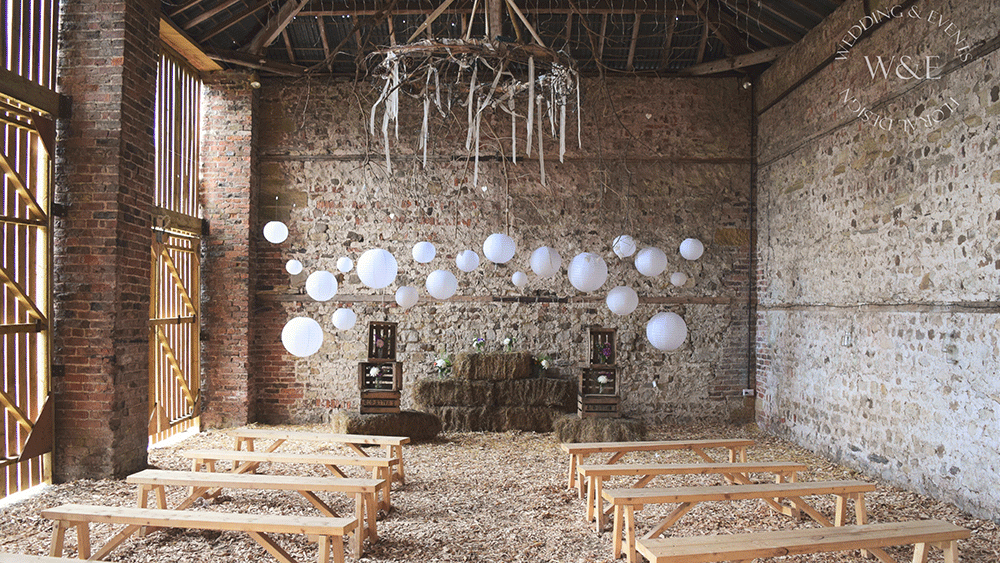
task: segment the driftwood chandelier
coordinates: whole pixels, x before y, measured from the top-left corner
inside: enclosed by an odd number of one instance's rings
[[[379,49],[369,55],[376,80],[381,82],[380,94],[372,107],[369,128],[375,136],[379,110],[381,113],[381,133],[388,172],[392,171],[389,148],[390,132],[398,139],[398,117],[401,94],[422,101],[423,117],[418,148],[423,150],[423,165],[426,166],[429,130],[428,121],[433,107],[443,118],[456,107],[465,106],[467,118],[466,149],[474,154],[473,185],[478,185],[481,117],[487,107],[510,115],[510,158],[516,163],[518,121],[522,119],[526,137],[525,155],[530,156],[536,138],[541,184],[546,185],[542,129],[547,126],[551,135],[559,138],[559,157],[561,162],[565,153],[567,106],[576,103],[577,146],[582,145],[580,130],[580,93],[579,74],[573,59],[546,46],[513,0],[485,0],[486,37],[471,38],[471,19],[462,38],[417,38],[455,0],[445,0],[410,37],[406,43]],[[501,15],[505,6],[530,33],[534,43],[522,43],[503,37]],[[480,1],[476,0],[471,13],[474,18]]]

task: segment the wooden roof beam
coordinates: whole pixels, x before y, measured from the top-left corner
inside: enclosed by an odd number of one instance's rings
[[[661,50],[661,58],[659,63],[658,70],[664,70],[669,63],[673,49],[672,48],[673,36],[677,19],[670,19],[667,24],[663,46]]]
[[[259,54],[272,43],[300,12],[310,0],[287,0],[275,16],[268,21],[264,27],[256,35],[246,47],[240,50],[253,54]]]
[[[244,52],[219,49],[207,49],[206,54],[214,60],[244,66],[277,74],[287,76],[301,76],[305,74],[307,69],[300,66],[270,61],[259,56]]]
[[[791,44],[754,52],[729,58],[691,66],[680,71],[681,75],[692,75],[697,76],[715,74],[735,70],[749,66],[770,62],[778,58],[791,47]]]
[[[694,0],[687,0],[687,5],[696,12],[698,16],[709,30],[720,39],[725,47],[728,54],[732,56],[742,52],[742,49],[736,47],[737,43],[733,41],[721,30],[721,26],[711,20],[706,12],[702,10],[702,5]],[[703,55],[703,46],[699,50]]]
[[[784,28],[772,19],[763,17],[761,13],[751,15],[748,9],[739,3],[735,3],[735,8],[739,13],[748,19],[748,28],[752,27],[752,24],[756,24],[783,39],[791,43],[796,43],[799,39],[795,35]],[[746,31],[750,32],[750,28]]]
[[[640,30],[641,18],[641,14],[636,13],[635,16],[629,50],[626,64],[626,68],[629,72],[634,71],[634,57]]]
[[[182,25],[183,30],[188,30],[222,12],[241,1],[242,0],[226,0],[213,8],[205,11],[189,20]]]

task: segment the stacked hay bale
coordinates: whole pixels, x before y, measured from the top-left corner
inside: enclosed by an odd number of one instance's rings
[[[423,379],[414,386],[414,402],[419,410],[435,414],[441,419],[444,430],[473,431],[497,431],[518,430],[542,432],[551,432],[553,420],[575,409],[575,385],[571,380],[544,378],[534,372],[532,356],[527,352],[505,353],[462,353],[457,355],[453,364],[453,377],[445,379]]]

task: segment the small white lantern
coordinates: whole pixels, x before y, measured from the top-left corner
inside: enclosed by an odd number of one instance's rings
[[[606,303],[610,311],[618,315],[627,315],[633,312],[636,308],[638,304],[638,296],[634,289],[626,286],[619,286],[612,289],[607,296]]]
[[[332,298],[336,293],[338,289],[337,281],[333,274],[327,271],[317,271],[310,274],[306,281],[306,291],[309,296],[317,301],[325,302]]]
[[[665,269],[667,265],[667,259],[665,253],[660,249],[653,247],[646,247],[639,251],[635,257],[635,265],[637,270],[642,274],[646,276],[656,276],[662,273]]]
[[[680,316],[672,312],[661,312],[652,317],[646,326],[646,332],[647,338],[654,348],[663,351],[672,351],[680,347],[686,339],[687,333],[686,323]]]
[[[701,257],[704,251],[704,246],[698,239],[692,238],[688,238],[681,243],[679,248],[681,256],[688,260],[696,260]]]
[[[562,260],[559,252],[550,247],[542,246],[535,250],[530,257],[530,266],[536,275],[543,278],[547,278],[557,274],[560,268]]]
[[[500,233],[494,233],[489,236],[484,243],[483,248],[484,254],[487,259],[494,263],[501,264],[508,262],[514,255],[516,251],[516,246],[514,240],[506,234]]]
[[[310,318],[304,317],[297,317],[288,321],[281,332],[281,339],[284,346],[289,353],[299,357],[307,357],[317,352],[323,343],[323,332],[318,322]]]
[[[363,284],[373,289],[380,289],[388,286],[395,280],[398,270],[398,263],[391,253],[383,249],[372,249],[363,253],[359,258],[357,265],[357,273]]]
[[[353,262],[349,257],[344,256],[339,258],[336,265],[339,271],[343,273],[349,273],[353,268]]]
[[[263,233],[266,240],[274,244],[278,244],[283,242],[287,239],[289,232],[287,226],[283,223],[279,221],[271,221],[266,223],[263,229]]]
[[[428,263],[432,261],[436,255],[436,251],[435,246],[431,243],[426,241],[422,241],[415,244],[412,249],[412,256],[415,261],[419,263]]]
[[[453,296],[457,288],[457,279],[451,272],[444,270],[435,270],[428,275],[426,282],[426,289],[429,295],[437,299],[445,300]]]
[[[296,275],[302,272],[303,266],[301,262],[295,259],[291,259],[286,262],[285,268],[288,273],[292,275]]]
[[[670,277],[671,284],[677,287],[681,287],[685,285],[688,279],[688,277],[685,273],[681,272],[674,272]]]
[[[469,249],[459,252],[455,259],[456,265],[462,272],[470,272],[477,268],[480,262],[479,254]]]
[[[528,282],[528,278],[525,273],[521,271],[516,271],[512,276],[512,282],[516,287],[521,288],[525,287]]]
[[[395,299],[398,305],[403,309],[408,309],[417,303],[418,299],[418,291],[415,287],[409,286],[403,286],[398,288],[395,294]]]
[[[636,245],[634,239],[628,235],[620,235],[613,240],[612,249],[615,254],[620,258],[624,258],[632,256],[636,251]]]
[[[608,275],[608,269],[606,263],[598,254],[584,252],[577,255],[571,262],[568,268],[568,275],[571,285],[578,290],[584,292],[592,292],[599,288],[606,282]]]
[[[352,310],[348,308],[339,308],[333,313],[332,320],[334,326],[340,330],[348,330],[354,327],[357,319],[356,313]]]

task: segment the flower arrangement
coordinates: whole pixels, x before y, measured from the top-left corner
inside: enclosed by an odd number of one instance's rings
[[[451,369],[453,364],[451,356],[443,353],[435,360],[435,366],[438,371],[438,375],[443,378]]]
[[[485,344],[485,339],[482,337],[478,337],[473,340],[473,346],[476,350],[476,351],[481,353],[483,351]]]
[[[599,352],[603,359],[603,363],[607,364],[610,363],[610,360],[613,355],[613,350],[612,346],[610,342],[605,342],[599,351]]]
[[[597,383],[598,382],[600,387],[599,389],[599,393],[604,393],[604,385],[608,384],[609,382],[609,378],[605,375],[601,374],[597,379]]]
[[[536,361],[542,370],[547,370],[551,367],[552,363],[548,355],[543,355],[536,358]]]
[[[516,337],[511,337],[509,336],[504,338],[501,342],[505,352],[509,352],[513,351],[513,347],[516,341]]]

